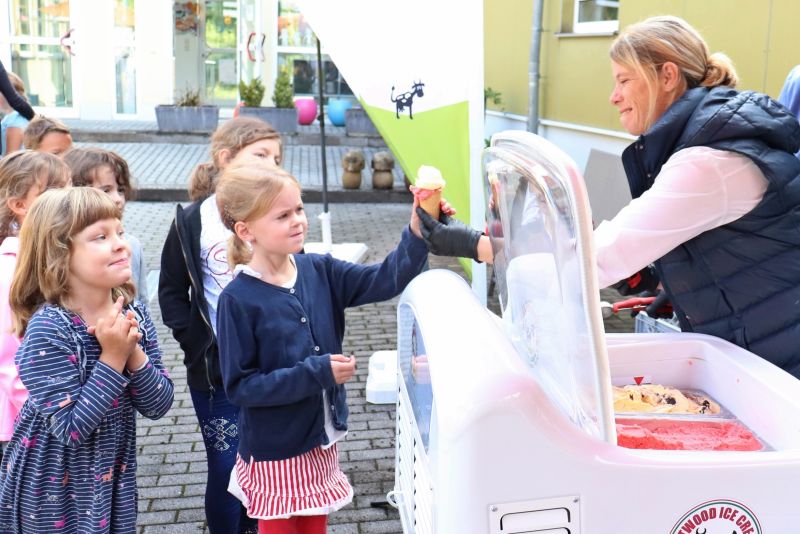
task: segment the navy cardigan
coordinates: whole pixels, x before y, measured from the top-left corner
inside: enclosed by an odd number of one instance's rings
[[[330,365],[330,354],[342,354],[346,308],[393,298],[424,268],[428,253],[426,245],[406,228],[399,244],[381,263],[367,266],[337,260],[328,255],[307,254],[294,256],[297,266],[297,282],[291,289],[276,286],[241,272],[223,291],[219,299],[217,325],[220,360],[224,386],[229,400],[239,407],[240,454],[245,461],[281,460],[296,456],[328,442],[324,428],[323,389],[327,390],[335,428],[345,431],[348,413],[344,386],[335,384]]]

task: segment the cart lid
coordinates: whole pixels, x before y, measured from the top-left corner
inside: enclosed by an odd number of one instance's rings
[[[508,130],[493,136],[491,146],[483,152],[483,170],[487,191],[489,231],[495,256],[494,267],[503,319],[512,342],[540,384],[569,419],[586,433],[612,443],[616,443],[608,361],[601,313],[593,243],[591,213],[583,179],[574,162],[552,143],[532,133]]]

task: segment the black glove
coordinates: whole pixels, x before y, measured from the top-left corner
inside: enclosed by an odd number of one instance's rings
[[[645,308],[645,311],[650,318],[672,318],[674,313],[673,308],[668,296],[664,291],[660,291],[653,302]]]
[[[652,291],[656,289],[659,283],[659,279],[657,274],[652,266],[647,266],[637,273],[612,285],[622,296],[637,295],[645,291]]]
[[[420,231],[431,253],[442,256],[461,257],[467,257],[478,261],[477,245],[482,233],[469,227],[460,221],[449,216],[442,212],[440,216],[440,221],[436,221],[425,211],[420,206],[416,210],[420,220]]]

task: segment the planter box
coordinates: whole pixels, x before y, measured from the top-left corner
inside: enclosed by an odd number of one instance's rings
[[[206,133],[213,132],[217,127],[219,119],[219,106],[200,106],[196,107],[167,105],[158,105],[155,109],[158,127],[159,131],[168,132],[195,133],[201,132]]]
[[[345,121],[346,135],[377,136],[379,135],[376,128],[363,108],[350,108],[345,111]]]
[[[296,133],[298,124],[297,110],[293,108],[255,107],[248,107],[242,106],[239,111],[240,116],[252,116],[270,124],[277,132],[290,134]]]

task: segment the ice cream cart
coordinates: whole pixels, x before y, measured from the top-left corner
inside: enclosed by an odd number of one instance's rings
[[[413,280],[398,305],[398,385],[395,488],[388,498],[399,507],[404,533],[671,534],[787,534],[800,532],[800,510],[793,490],[800,478],[800,381],[751,353],[716,338],[689,333],[604,335],[593,252],[591,215],[582,178],[569,158],[548,141],[527,132],[507,132],[495,136],[482,156],[502,318],[483,308],[461,277],[446,271],[430,271]],[[669,386],[652,405],[641,387],[655,384]],[[696,408],[682,413],[675,409],[685,401]],[[630,413],[640,404],[650,406],[650,411]]]

